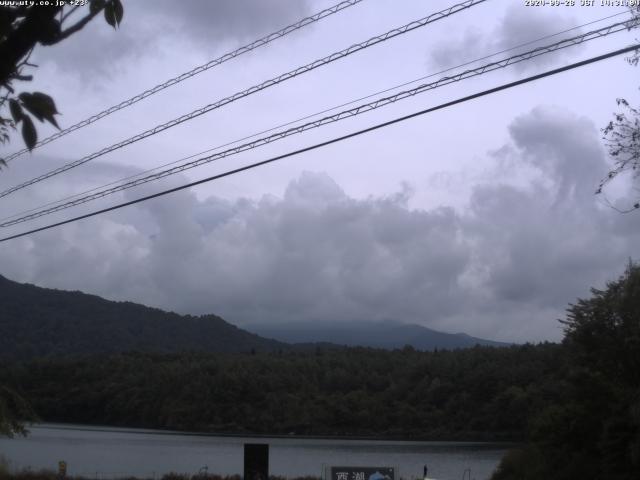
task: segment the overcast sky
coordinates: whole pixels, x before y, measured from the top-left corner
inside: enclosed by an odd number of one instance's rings
[[[67,226],[0,244],[0,275],[46,287],[77,290],[191,314],[216,313],[234,324],[326,320],[394,320],[505,341],[559,340],[563,335],[558,321],[568,304],[621,275],[629,258],[640,259],[640,214],[620,215],[593,193],[611,165],[600,137],[621,96],[638,105],[639,71],[619,57],[463,104],[235,176]],[[2,218],[320,111],[551,34],[624,11],[614,7],[525,7],[523,1],[491,0],[469,10],[361,52],[200,117],[0,200]],[[100,18],[58,46],[35,50],[35,82],[23,88],[51,93],[60,109],[59,125],[65,127],[152,86],[335,3],[330,0],[218,0],[151,1],[126,0],[123,26],[116,32]],[[323,56],[449,6],[455,0],[365,0],[358,5],[197,76],[12,162],[0,175],[1,190]],[[632,44],[638,31],[621,33],[527,63],[425,93],[395,105],[275,143],[159,182],[17,227],[2,229],[2,236],[140,196],[295,149],[539,72]],[[609,200],[627,206],[633,193],[631,181],[621,181],[608,192]],[[580,29],[584,32],[624,18],[620,16]],[[16,135],[6,152],[22,146]],[[41,137],[54,132],[46,126],[39,126]]]

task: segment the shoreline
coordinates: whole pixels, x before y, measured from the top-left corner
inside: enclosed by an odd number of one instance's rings
[[[251,438],[287,440],[367,441],[376,442],[428,443],[445,445],[454,444],[461,446],[490,446],[513,447],[523,443],[511,440],[460,440],[450,439],[446,440],[418,437],[409,438],[400,436],[366,435],[311,435],[289,434],[260,434],[247,432],[243,433],[230,433],[171,430],[103,425],[72,424],[53,422],[32,423],[27,428],[42,428],[58,430],[69,430],[103,432],[118,432],[132,434],[149,434],[175,436],[211,437],[232,438]]]

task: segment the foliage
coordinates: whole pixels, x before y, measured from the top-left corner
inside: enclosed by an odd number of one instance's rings
[[[21,123],[21,135],[29,150],[34,148],[38,137],[33,117],[41,122],[46,121],[58,128],[55,117],[58,113],[54,100],[47,94],[40,92],[23,92],[17,95],[14,82],[32,81],[32,75],[25,74],[25,69],[36,67],[28,62],[33,49],[38,45],[50,46],[58,43],[79,31],[97,15],[102,11],[108,24],[115,28],[122,22],[124,11],[120,0],[89,0],[85,9],[80,5],[54,5],[30,5],[26,2],[17,2],[0,6],[0,143],[9,142],[11,131],[16,129]],[[0,157],[0,166],[5,163]],[[77,18],[79,12],[84,14]],[[2,111],[8,109],[10,114]],[[87,2],[76,2],[81,5]]]
[[[34,421],[36,417],[29,403],[14,390],[0,384],[0,436],[4,436],[13,437],[15,434],[26,435],[27,431],[24,424],[25,421]]]
[[[564,363],[559,344],[542,344],[507,347],[480,347],[451,351],[423,352],[408,348],[393,351],[362,348],[300,352],[291,351],[249,354],[221,354],[187,353],[168,355],[137,353],[77,358],[42,359],[23,363],[13,363],[0,370],[0,381],[20,386],[44,420],[51,421],[230,433],[381,436],[411,438],[478,440],[508,440],[525,438],[528,419],[559,391],[556,375]]]
[[[640,110],[633,107],[625,98],[617,98],[617,104],[623,111],[614,113],[614,118],[603,130],[605,145],[614,161],[614,167],[600,183],[595,194],[602,194],[606,185],[621,174],[628,172],[632,174],[634,180],[640,177]],[[637,66],[640,61],[640,49],[626,60],[632,65]],[[632,211],[640,208],[640,201],[636,201],[630,208],[624,210],[616,209],[624,213]],[[630,9],[632,16],[637,18],[640,14],[640,5]]]
[[[528,443],[524,448],[505,457],[493,480],[502,480],[538,478],[557,479],[601,479],[629,480],[640,478],[640,265],[630,264],[622,278],[608,284],[605,290],[593,289],[591,298],[580,300],[569,308],[566,320],[562,322],[565,326],[565,337],[562,348],[566,352],[567,364],[559,396],[546,402],[545,407],[531,418]]]
[[[0,143],[5,144],[10,140],[10,133],[21,125],[21,135],[29,151],[34,148],[38,139],[34,118],[42,122],[46,121],[59,129],[55,116],[59,113],[53,99],[47,94],[40,92],[16,92],[15,82],[31,81],[33,77],[25,74],[25,69],[36,67],[28,62],[33,49],[38,45],[50,46],[58,43],[79,31],[100,12],[104,12],[105,20],[116,29],[123,17],[123,8],[120,0],[89,0],[85,14],[79,18],[73,16],[83,11],[81,5],[87,2],[78,2],[75,6],[45,2],[51,5],[37,5],[33,2],[4,2],[0,7]],[[26,434],[22,420],[27,420],[33,417],[27,403],[15,392],[0,384],[0,435]],[[7,164],[0,155],[0,168]]]
[[[628,101],[622,98],[618,98],[617,101],[618,106],[622,106],[625,111],[614,114],[614,119],[603,130],[606,143],[609,153],[613,158],[615,162],[614,168],[609,172],[606,178],[602,180],[596,192],[598,194],[602,193],[604,186],[623,172],[631,172],[635,180],[640,177],[640,110],[631,106]],[[630,209],[625,210],[625,212],[640,208],[640,202],[635,202]]]

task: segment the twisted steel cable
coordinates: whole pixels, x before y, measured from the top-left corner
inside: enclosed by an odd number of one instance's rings
[[[228,171],[139,198],[68,219],[5,237],[0,238],[0,243],[19,238],[35,233],[61,226],[140,203],[229,176],[260,167],[280,160],[298,155],[352,138],[433,112],[512,88],[544,78],[631,52],[640,50],[640,44],[635,44],[627,47],[548,71],[495,87],[463,97],[378,124],[296,150]]]
[[[345,0],[331,7],[305,18],[278,31],[269,34],[251,43],[226,54],[168,80],[87,118],[56,133],[38,142],[34,148],[50,143],[70,133],[95,122],[115,112],[130,106],[142,100],[163,90],[239,56],[266,45],[277,39],[281,38],[302,28],[359,3],[364,0]],[[25,153],[30,152],[27,147],[8,156],[4,161],[9,162]]]
[[[124,147],[173,127],[240,99],[248,96],[348,56],[362,50],[404,34],[455,14],[479,4],[488,0],[468,0],[433,14],[359,43],[293,70],[225,98],[167,122],[115,144],[111,145],[91,154],[8,189],[0,192],[0,198],[81,165],[113,151]]]
[[[529,41],[465,62],[461,64],[402,83],[343,103],[278,125],[208,149],[183,157],[108,183],[50,202],[0,218],[0,222],[11,219],[80,197],[99,190],[137,178],[196,157],[274,131],[346,106],[422,81],[496,56],[505,53],[511,52],[572,31],[628,13],[623,11],[607,16]]]
[[[68,202],[0,223],[0,227],[8,227],[92,201],[115,193],[141,185],[221,159],[277,141],[284,138],[380,108],[431,90],[500,69],[569,47],[600,38],[640,25],[640,17],[631,20],[617,23],[548,45],[537,48],[449,76],[443,77],[434,82],[426,83],[405,91],[354,107],[320,119],[287,129],[223,151],[197,159],[193,161],[115,186],[98,191],[92,194],[80,197]]]

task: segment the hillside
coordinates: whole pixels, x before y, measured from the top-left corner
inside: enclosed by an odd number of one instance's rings
[[[0,359],[25,359],[44,356],[108,353],[131,351],[169,353],[184,351],[225,352],[272,351],[287,347],[287,345],[261,337],[238,328],[215,315],[195,316],[184,316],[129,302],[115,302],[79,292],[73,292],[42,288],[33,285],[14,282],[0,276]]]
[[[214,315],[194,316],[178,314],[129,302],[110,301],[94,295],[45,288],[15,282],[0,276],[0,360],[24,360],[39,357],[67,355],[106,354],[131,351],[161,353],[174,353],[188,351],[227,353],[258,351],[264,352],[291,349],[302,351],[343,346],[358,346],[393,349],[410,345],[419,350],[454,349],[471,347],[476,345],[495,346],[507,346],[501,343],[459,334],[443,333],[420,326],[390,322],[340,322],[296,323],[254,326],[239,328]]]

